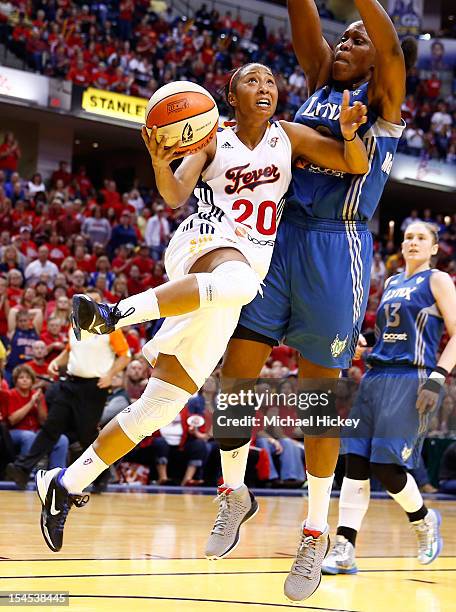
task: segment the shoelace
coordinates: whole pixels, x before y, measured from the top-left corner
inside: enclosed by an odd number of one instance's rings
[[[63,530],[66,519],[69,511],[72,505],[74,505],[79,508],[85,505],[89,500],[90,495],[68,495],[68,503],[65,503],[63,506],[57,522],[59,528]]]
[[[213,501],[214,503],[219,502],[220,506],[219,511],[216,518],[212,532],[211,534],[224,535],[225,530],[229,515],[229,507],[230,501],[229,497],[230,489],[223,489],[216,497]]]
[[[419,548],[420,552],[427,553],[432,543],[433,532],[432,528],[423,521],[423,523],[416,525],[411,525],[417,535]]]
[[[300,575],[309,578],[315,563],[316,543],[316,539],[311,536],[304,536],[304,535],[298,550],[296,559],[292,569],[292,573]]]
[[[118,322],[118,321],[131,315],[135,312],[135,307],[130,307],[123,315],[120,311],[118,307],[120,302],[125,298],[121,297],[118,301],[113,307],[109,307],[109,319],[108,324],[111,326],[115,326]]]

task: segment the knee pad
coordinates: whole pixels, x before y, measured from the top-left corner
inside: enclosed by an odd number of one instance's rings
[[[228,261],[221,264],[211,273],[196,273],[195,276],[198,284],[200,296],[200,307],[241,307],[252,301],[260,290],[261,286],[259,278],[255,271],[247,263],[240,261]]]
[[[140,398],[117,415],[117,420],[121,428],[130,439],[137,444],[143,439],[171,422],[186,404],[191,395],[189,392],[157,378],[151,378]]]

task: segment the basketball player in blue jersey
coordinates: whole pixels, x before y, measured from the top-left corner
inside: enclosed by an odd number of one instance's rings
[[[377,0],[354,0],[362,19],[347,28],[333,50],[323,38],[318,13],[313,0],[288,0],[295,54],[306,74],[309,96],[296,115],[295,122],[341,137],[337,123],[344,88],[349,89],[351,100],[360,100],[368,106],[368,122],[360,129],[369,157],[369,170],[364,176],[355,176],[305,162],[296,164],[262,297],[258,296],[242,310],[239,324],[228,347],[222,371],[226,380],[257,378],[274,345],[281,340],[300,351],[299,375],[307,389],[316,389],[323,379],[338,379],[341,369],[349,367],[366,308],[371,269],[372,241],[366,223],[373,215],[390,172],[394,155],[405,124],[401,119],[401,106],[405,93],[406,62],[394,26]],[[292,600],[304,600],[317,589],[321,577],[321,564],[328,547],[327,520],[331,488],[339,450],[339,439],[335,437],[304,436],[309,505],[296,560],[285,583],[285,595]],[[220,446],[224,486],[219,489],[220,509],[207,544],[206,555],[210,558],[221,558],[230,553],[239,540],[239,530],[251,507],[249,492],[243,483],[249,447],[249,435],[233,437],[217,433]]]
[[[346,470],[339,501],[339,522],[335,545],[323,564],[323,574],[357,573],[354,550],[357,535],[368,507],[370,496],[370,475],[375,476],[391,496],[405,511],[417,538],[418,548],[417,559],[422,564],[430,564],[441,552],[440,516],[437,511],[426,508],[415,480],[407,470],[414,468],[420,456],[422,444],[429,422],[439,405],[445,380],[456,364],[456,289],[448,274],[430,268],[430,259],[438,251],[438,235],[434,226],[421,222],[410,224],[405,233],[402,249],[406,265],[404,272],[388,279],[377,313],[376,342],[368,359],[371,368],[362,379],[350,416],[362,419],[355,433],[357,437],[344,439],[343,446],[346,453]],[[436,358],[444,322],[450,339],[437,362]]]

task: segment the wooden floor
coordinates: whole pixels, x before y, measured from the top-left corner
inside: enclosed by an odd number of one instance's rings
[[[259,497],[260,513],[244,527],[242,541],[231,558],[214,562],[204,559],[203,554],[206,536],[215,516],[216,506],[209,495],[156,495],[111,493],[93,497],[86,507],[71,511],[67,524],[64,548],[56,555],[44,545],[39,526],[39,501],[33,492],[0,491],[0,591],[70,591],[70,612],[82,610],[210,612],[271,611],[298,607],[286,601],[282,593],[283,582],[289,570],[298,540],[298,529],[306,508],[306,498]],[[415,560],[415,541],[401,510],[393,501],[373,499],[358,544],[358,564],[361,572],[354,576],[323,577],[319,590],[299,607],[309,610],[376,612],[444,612],[456,609],[456,502],[436,502],[431,505],[443,514],[444,551],[441,557],[428,567],[420,566]],[[337,500],[332,500],[330,519],[333,528],[337,521]]]

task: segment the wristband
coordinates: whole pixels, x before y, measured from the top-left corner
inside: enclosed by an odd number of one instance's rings
[[[436,378],[431,378],[432,374],[431,375],[428,379],[423,385],[422,389],[425,390],[429,391],[438,395],[443,387],[444,381],[442,381]]]
[[[440,374],[445,377],[445,379],[449,376],[449,372],[444,368],[439,366],[436,366],[431,374],[435,372],[436,373]]]
[[[346,142],[351,142],[355,140],[357,135],[356,131],[352,139],[346,139],[343,135],[343,140]]]

